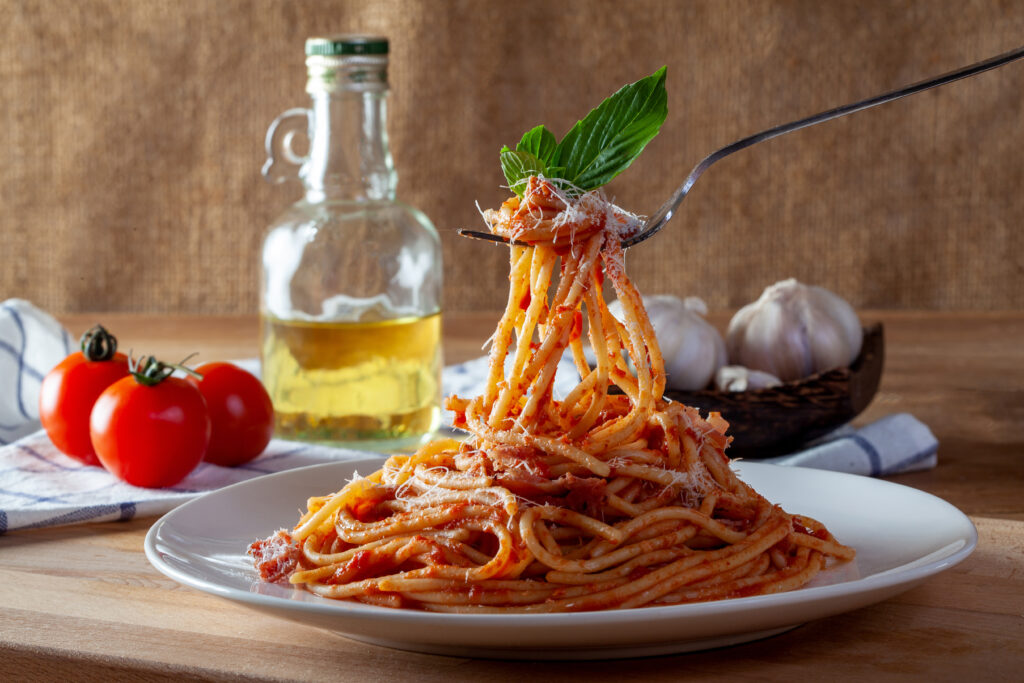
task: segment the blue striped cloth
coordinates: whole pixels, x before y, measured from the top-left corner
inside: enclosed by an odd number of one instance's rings
[[[38,398],[42,379],[58,362],[79,346],[57,321],[25,300],[11,299],[0,303],[0,446],[4,446],[38,429]]]
[[[23,300],[9,300],[0,304],[0,534],[13,530],[95,521],[112,521],[161,514],[201,494],[242,480],[306,465],[366,457],[367,453],[274,439],[260,458],[237,468],[225,468],[203,463],[177,486],[166,489],[141,489],[121,482],[101,468],[85,466],[57,451],[39,428],[37,403],[41,380],[50,369],[78,345],[56,320]],[[924,424],[907,414],[895,414],[861,428],[840,430],[805,450],[766,461],[779,464],[810,467],[877,476],[935,467],[938,442]],[[445,395],[456,394],[466,397],[479,394],[486,380],[487,360],[480,358],[444,369],[442,390]],[[556,375],[555,395],[566,395],[578,378],[570,361]],[[252,360],[238,363],[251,371],[259,370]]]
[[[83,465],[56,450],[42,430],[0,449],[0,535],[12,530],[101,521],[123,521],[137,517],[161,514],[203,493],[252,478],[289,469],[339,460],[365,458],[367,453],[273,440],[259,458],[241,466],[228,468],[202,463],[177,486],[161,489],[148,489],[132,486],[117,479],[100,467]]]

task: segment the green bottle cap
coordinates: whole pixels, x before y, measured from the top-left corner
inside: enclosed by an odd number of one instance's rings
[[[387,55],[389,51],[389,46],[387,37],[347,34],[318,37],[311,37],[306,40],[305,47],[305,55],[310,56],[371,55]]]

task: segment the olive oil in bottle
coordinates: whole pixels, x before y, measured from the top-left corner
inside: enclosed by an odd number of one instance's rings
[[[370,36],[340,35],[306,40],[310,109],[290,109],[273,122],[266,137],[268,160],[262,171],[269,181],[281,182],[298,174],[305,194],[271,225],[263,244],[261,280],[262,377],[276,408],[276,436],[379,451],[414,447],[427,439],[440,422],[441,250],[437,232],[423,213],[394,199],[397,180],[386,134],[388,39]],[[307,136],[309,153],[303,155],[292,142]]]
[[[275,403],[276,432],[280,438],[310,440],[386,450],[414,445],[438,426],[440,414],[438,403],[440,367],[440,315],[399,318],[366,323],[263,320],[264,382]]]

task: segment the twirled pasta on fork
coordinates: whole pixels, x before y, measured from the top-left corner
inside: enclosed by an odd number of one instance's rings
[[[468,439],[433,441],[411,455],[394,455],[375,473],[354,480],[335,493],[313,499],[295,527],[253,544],[251,552],[265,580],[284,580],[325,597],[436,611],[509,612],[579,611],[682,603],[785,591],[803,586],[828,564],[855,556],[815,520],[783,511],[743,483],[729,467],[725,420],[661,398],[665,383],[664,363],[640,296],[626,274],[620,241],[641,222],[594,191],[582,193],[533,175],[522,194],[483,214],[493,232],[531,246],[511,246],[509,299],[491,342],[486,389],[477,397],[448,397],[447,405]],[[571,352],[581,379],[567,396],[556,397],[553,390],[559,359]],[[606,277],[624,308],[621,322],[610,314],[602,294]],[[584,333],[597,360],[591,367],[584,355]]]

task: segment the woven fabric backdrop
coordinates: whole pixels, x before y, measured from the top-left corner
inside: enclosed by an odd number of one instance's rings
[[[359,30],[392,38],[390,128],[401,199],[426,211],[444,239],[447,310],[501,308],[506,290],[506,249],[456,237],[454,229],[482,225],[475,204],[497,206],[506,194],[496,152],[539,122],[560,134],[616,88],[668,65],[669,115],[661,133],[632,168],[608,187],[618,204],[640,213],[652,213],[704,154],[760,129],[909,83],[1024,44],[1024,2],[926,0],[898,2],[582,0],[313,2],[220,0],[0,0],[0,231],[0,298],[25,297],[54,312],[109,311],[212,313],[253,312],[257,309],[258,251],[265,228],[300,192],[299,184],[271,187],[260,179],[265,128],[285,108],[306,105],[303,42],[308,35]],[[1024,303],[1024,62],[761,145],[717,164],[700,180],[664,233],[628,254],[628,265],[642,291],[702,296],[712,308],[733,308],[754,299],[765,285],[790,276],[835,290],[860,308],[1021,309]]]

